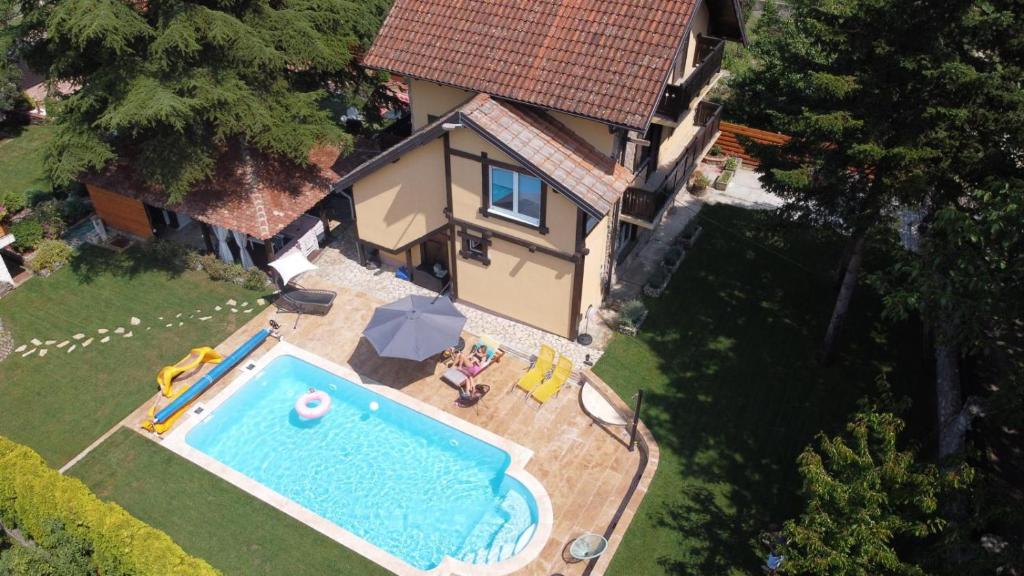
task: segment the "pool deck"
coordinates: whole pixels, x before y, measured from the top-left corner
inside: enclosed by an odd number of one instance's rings
[[[337,364],[350,366],[366,382],[381,383],[518,444],[534,452],[524,470],[536,477],[550,495],[554,520],[551,536],[536,559],[516,574],[603,574],[647,489],[657,464],[657,448],[645,427],[640,430],[646,449],[627,450],[628,438],[625,429],[599,426],[580,409],[578,384],[566,385],[558,396],[543,406],[510,389],[529,365],[510,353],[478,377],[478,381],[492,386],[489,394],[474,408],[455,407],[456,391],[440,380],[445,365],[431,361],[419,363],[379,357],[370,344],[361,338],[361,331],[381,302],[360,293],[345,290],[313,278],[305,286],[339,291],[333,310],[326,317],[302,316],[295,328],[295,314],[278,314],[272,304],[215,349],[227,355],[274,318],[281,324],[283,340]],[[569,561],[568,548],[573,539],[587,532],[607,535],[610,543],[608,551],[593,563]],[[198,402],[208,402],[244,372],[244,362],[203,394]],[[123,422],[147,437],[159,441],[158,437],[137,428],[156,396]],[[249,361],[263,357],[277,342],[270,338],[250,355]],[[488,575],[486,565],[471,573]],[[466,340],[471,343],[477,336],[465,333]],[[182,346],[201,345],[205,343],[186,343]],[[623,409],[622,401],[612,398]]]

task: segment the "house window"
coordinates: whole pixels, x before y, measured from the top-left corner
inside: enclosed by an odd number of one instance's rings
[[[490,212],[536,226],[541,225],[542,184],[540,179],[517,172],[497,167],[490,166]]]
[[[461,231],[462,245],[462,249],[459,254],[464,258],[478,261],[486,265],[491,264],[488,255],[488,251],[490,240],[481,235],[475,235],[465,230]]]

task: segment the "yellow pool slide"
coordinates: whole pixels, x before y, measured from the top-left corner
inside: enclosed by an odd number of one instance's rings
[[[156,378],[162,394],[166,397],[171,398],[180,395],[182,390],[173,390],[172,386],[174,381],[180,377],[188,377],[199,371],[201,366],[208,363],[213,364],[221,363],[223,356],[210,347],[193,348],[188,355],[176,364],[163,367],[158,373]]]

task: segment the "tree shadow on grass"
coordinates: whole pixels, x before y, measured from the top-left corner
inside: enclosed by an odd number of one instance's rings
[[[819,431],[833,433],[842,428],[861,396],[873,389],[878,372],[891,369],[888,331],[879,325],[877,299],[862,287],[851,311],[839,359],[833,367],[821,368],[815,360],[836,291],[828,273],[842,250],[842,243],[813,232],[778,225],[769,214],[722,206],[708,206],[700,216],[706,232],[660,299],[648,302],[651,312],[637,343],[644,356],[630,358],[616,378],[647,388],[643,417],[662,449],[662,463],[675,469],[658,471],[669,490],[655,490],[660,505],[647,507],[650,523],[676,543],[671,550],[657,550],[659,567],[672,574],[754,574],[763,559],[755,541],[759,532],[798,513],[800,480],[795,459]],[[633,375],[640,363],[654,363],[656,377]]]
[[[89,284],[104,276],[124,277],[132,278],[144,273],[163,272],[170,279],[180,277],[187,269],[184,259],[170,258],[161,258],[140,246],[133,246],[121,252],[84,243],[74,255],[69,264],[70,270],[81,284]]]

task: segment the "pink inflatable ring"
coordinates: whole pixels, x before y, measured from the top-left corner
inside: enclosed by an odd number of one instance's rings
[[[300,396],[295,404],[295,410],[300,417],[306,419],[317,419],[322,417],[330,410],[331,404],[331,398],[326,392],[310,389],[310,391]]]

